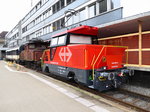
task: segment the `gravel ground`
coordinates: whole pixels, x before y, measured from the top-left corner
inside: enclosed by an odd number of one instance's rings
[[[148,96],[150,96],[150,88],[146,88],[138,86],[132,85],[125,85],[123,86],[122,87],[122,88],[127,90],[141,94]]]

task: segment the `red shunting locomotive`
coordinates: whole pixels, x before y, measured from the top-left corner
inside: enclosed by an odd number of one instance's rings
[[[119,47],[108,45],[109,46],[103,45],[97,45],[98,41],[97,43],[98,28],[94,27],[86,26],[79,26],[81,27],[74,28],[66,31],[62,33],[56,35],[52,37],[50,45],[50,49],[48,49],[43,52],[42,61],[42,70],[45,72],[49,72],[66,78],[73,79],[77,82],[101,91],[119,87],[126,79],[129,72],[130,71],[124,68],[123,67],[122,61],[125,54],[126,47]]]

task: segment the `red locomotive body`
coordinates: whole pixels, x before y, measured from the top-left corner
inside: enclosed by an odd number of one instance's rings
[[[107,46],[103,45],[93,45],[98,42],[97,41],[98,28],[87,26],[80,26],[80,27],[72,29],[60,34],[53,36],[52,40],[51,41],[50,49],[45,50],[43,54],[42,59],[43,63],[42,70],[47,72],[51,72],[57,75],[59,75],[68,78],[73,78],[74,80],[87,86],[90,86],[101,91],[117,87],[122,83],[126,73],[128,73],[128,70],[124,69],[123,70],[122,60],[126,48],[124,47]]]
[[[122,62],[122,58],[124,54],[124,52],[126,48],[122,48],[111,46],[93,45],[86,45],[80,44],[82,45],[74,44],[76,45],[71,45],[63,46],[55,48],[54,48],[55,50],[53,55],[56,55],[52,58],[54,59],[47,58],[47,59],[48,60],[44,59],[44,63],[57,65],[62,66],[71,67],[79,69],[90,70],[88,69],[93,69],[93,65],[94,67],[94,69],[98,69],[102,67],[106,67],[107,70],[122,68],[123,67]],[[51,53],[47,53],[46,57],[51,57],[50,54]],[[51,52],[47,50],[46,52]]]

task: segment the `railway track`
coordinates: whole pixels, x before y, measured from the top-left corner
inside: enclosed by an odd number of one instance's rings
[[[121,89],[116,90],[107,92],[106,92],[102,94],[99,94],[102,96],[113,101],[115,101],[123,105],[136,110],[139,112],[150,112],[150,98],[149,96],[145,96],[140,94],[125,90]]]
[[[94,94],[112,101],[120,104],[127,107],[137,111],[140,112],[150,112],[150,97],[148,96],[143,95],[129,91],[122,89],[118,89],[110,91],[100,92],[84,86],[78,84],[73,81],[69,81],[56,76],[50,75],[51,76],[54,78],[58,78],[57,79],[69,84],[75,87],[77,87],[84,90]],[[49,75],[50,74],[44,73],[45,75]]]
[[[61,77],[53,75],[49,73],[44,73],[40,71],[37,71],[43,74],[54,78],[58,80],[62,81],[75,87],[89,92],[95,95],[97,95],[104,98],[120,104],[127,107],[137,111],[140,112],[150,112],[150,97],[148,96],[143,95],[129,91],[121,89],[118,89],[110,91],[100,92],[90,88],[86,87],[82,85],[77,84],[75,81],[69,81]]]

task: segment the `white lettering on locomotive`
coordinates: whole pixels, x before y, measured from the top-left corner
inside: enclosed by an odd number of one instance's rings
[[[52,64],[57,64],[58,66],[58,62],[49,62]]]
[[[112,62],[112,64],[119,64],[119,62]]]

